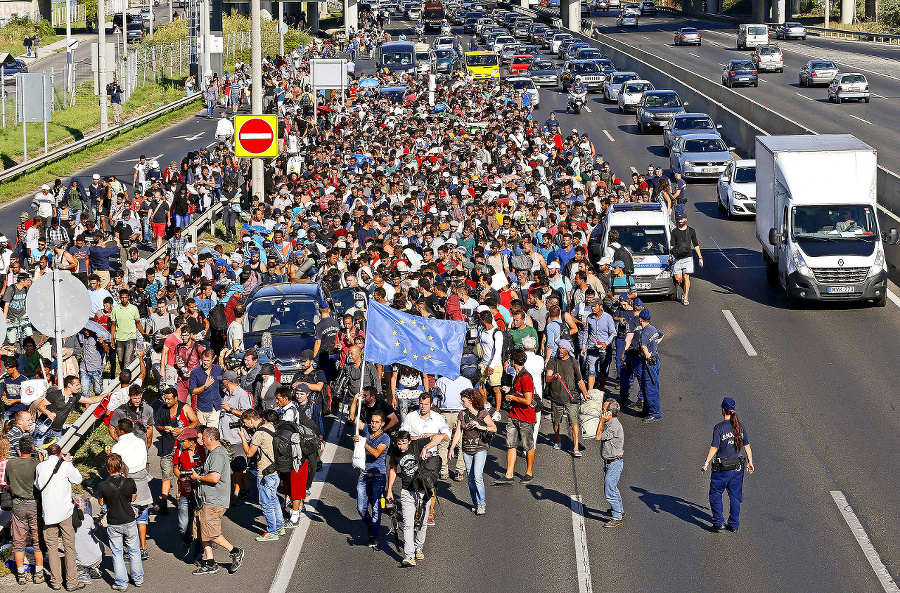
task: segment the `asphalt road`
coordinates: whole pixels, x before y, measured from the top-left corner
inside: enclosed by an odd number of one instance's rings
[[[766,283],[752,221],[729,222],[717,210],[713,185],[691,184],[688,213],[703,246],[706,266],[695,278],[689,308],[671,301],[649,303],[654,322],[668,334],[661,348],[662,424],[646,426],[630,415],[623,418],[626,434],[626,466],[620,486],[628,515],[624,528],[607,531],[598,445],[588,440],[583,460],[548,447],[552,428],[544,421],[533,484],[488,489],[486,517],[471,514],[467,486],[455,482],[444,486],[436,527],[429,529],[425,560],[413,569],[401,569],[393,543],[379,553],[365,547],[355,508],[355,471],[350,468],[349,438],[342,441],[287,591],[302,591],[314,583],[325,592],[370,587],[376,574],[375,590],[431,590],[436,582],[453,590],[648,591],[876,591],[882,588],[830,493],[842,492],[867,530],[876,549],[891,571],[900,559],[893,478],[900,465],[889,452],[898,446],[892,386],[900,377],[893,365],[880,364],[900,326],[896,305],[883,309],[843,306],[792,311]],[[709,534],[708,478],[699,472],[723,395],[734,397],[753,444],[758,472],[746,477],[741,530],[735,534]],[[591,94],[590,111],[577,116],[564,114],[565,96],[555,89],[541,90],[540,121],[556,110],[564,129],[584,129],[621,177],[631,169],[666,163],[659,136],[637,135],[633,116],[623,116]],[[496,438],[485,469],[487,484],[501,474],[504,460]],[[730,310],[758,356],[749,357],[724,316]],[[572,495],[584,500],[584,537],[571,507]]]

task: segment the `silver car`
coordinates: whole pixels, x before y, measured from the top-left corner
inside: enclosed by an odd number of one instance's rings
[[[629,81],[638,79],[639,75],[635,72],[614,72],[606,77],[603,86],[603,94],[605,101],[610,103],[618,101],[619,92],[623,84]]]
[[[807,30],[800,22],[787,22],[776,28],[776,38],[781,39],[805,39],[807,35]]]
[[[634,110],[640,102],[645,91],[655,90],[654,86],[649,80],[635,79],[627,82],[622,85],[617,98],[618,107],[619,113],[626,113]]]
[[[737,160],[729,164],[717,183],[717,200],[719,207],[725,209],[728,219],[738,216],[754,216],[756,212],[756,160]]]
[[[869,104],[870,98],[869,84],[864,74],[858,73],[843,73],[833,79],[828,88],[828,99],[839,104],[844,100],[849,99],[857,99]]]
[[[559,86],[560,83],[559,74],[552,61],[545,59],[535,59],[531,64],[528,70],[532,79],[536,85],[543,86]]]
[[[690,27],[684,27],[675,32],[674,38],[674,45],[695,45],[699,46],[702,45],[702,37],[700,32],[696,28]]]
[[[730,152],[734,147],[728,147],[717,133],[702,133],[698,134],[690,134],[682,136],[675,141],[670,151],[670,166],[672,172],[680,172],[684,178],[717,178],[722,175],[734,160]]]
[[[663,143],[667,152],[679,137],[690,134],[703,133],[714,133],[719,134],[718,130],[721,129],[721,125],[715,125],[710,116],[704,113],[682,113],[675,116],[664,125],[663,130]]]
[[[800,84],[808,87],[818,84],[830,84],[831,82],[839,72],[838,66],[832,60],[809,60],[799,73],[799,80]]]
[[[751,56],[751,60],[760,72],[765,71],[784,72],[784,60],[782,51],[777,45],[761,45],[756,47]]]

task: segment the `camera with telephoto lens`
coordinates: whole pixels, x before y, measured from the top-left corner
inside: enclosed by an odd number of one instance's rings
[[[243,422],[240,420],[239,420],[228,423],[228,427],[231,429],[239,429],[243,427]]]
[[[224,361],[225,370],[236,371],[240,369],[243,365],[243,361],[233,356],[227,356]]]

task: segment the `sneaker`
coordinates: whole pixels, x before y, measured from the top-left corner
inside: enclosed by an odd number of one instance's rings
[[[46,579],[46,571],[42,570],[34,573],[32,579],[34,584],[44,583]],[[98,573],[98,577],[93,577],[93,573],[91,576],[94,578],[101,578],[98,571],[95,568],[91,571],[95,571]]]
[[[433,517],[429,517],[427,521],[427,526],[435,526],[436,524],[435,520]]]
[[[560,443],[556,443],[553,445],[553,449],[556,450],[561,450],[561,445]]]
[[[421,548],[415,550],[415,558],[417,561],[420,560],[424,560],[424,554]]]
[[[401,566],[406,567],[412,567],[416,566],[416,560],[413,558],[404,558],[401,563]]]
[[[23,573],[19,572],[16,575],[17,584],[20,585],[26,585],[27,583],[27,573]]]
[[[509,485],[514,482],[514,478],[510,477],[502,476],[495,480],[493,484],[495,486]]]
[[[624,521],[620,519],[615,519],[608,522],[603,525],[604,528],[616,528],[622,526],[624,523]]]
[[[501,414],[498,409],[498,411],[495,411],[492,415],[492,420],[495,422],[500,422],[502,418]]]
[[[579,458],[583,457],[583,455],[581,451],[577,449],[573,451],[573,457]]]
[[[532,474],[524,474],[526,475],[522,476],[521,481],[522,483],[526,483],[531,482],[534,478]]]
[[[649,416],[643,419],[643,423],[648,424],[659,422],[661,421],[661,418],[657,417]]]
[[[111,588],[114,591],[126,591],[126,588],[127,587],[114,584]]]
[[[284,528],[291,529],[297,527],[299,523],[300,517],[299,512],[296,516],[292,514],[290,518],[284,523]]]
[[[627,406],[633,409],[643,409],[644,403],[643,405],[643,400],[636,400],[636,401],[629,404]]]
[[[88,567],[88,573],[93,580],[98,580],[103,578],[101,573],[98,568],[94,567]],[[42,583],[45,577],[41,576],[41,581]]]
[[[279,539],[279,535],[276,533],[267,532],[262,535],[255,537],[256,541],[261,542],[276,541]]]
[[[142,581],[140,582],[133,582],[134,586],[139,588],[142,587],[143,582]]]
[[[229,573],[234,574],[241,566],[243,561],[244,555],[244,550],[241,548],[234,548],[230,554],[232,562],[229,568]]]
[[[690,304],[688,299],[686,298],[685,297],[682,301],[682,303],[684,306],[688,306]]]
[[[726,530],[730,532],[737,532],[738,530],[739,529],[735,528],[729,524],[730,525],[726,525]]]
[[[725,530],[725,526],[723,525],[712,525],[709,530],[710,532],[715,533],[720,533]]]
[[[219,567],[217,563],[213,562],[209,563],[205,562],[198,568],[191,573],[194,575],[208,575],[215,574],[219,571]]]
[[[142,562],[143,561],[145,561],[149,559],[149,549],[147,548],[143,548],[145,549],[141,549],[140,554]]]
[[[77,591],[85,588],[86,584],[82,582],[78,582],[74,584],[66,587],[66,591]]]
[[[277,531],[278,536],[284,536],[286,535],[286,531],[284,526]]]
[[[478,505],[476,511],[476,515],[485,515],[486,513],[486,505],[482,504]]]
[[[379,543],[377,537],[369,537],[368,540],[368,545],[371,549],[376,550],[379,548]]]

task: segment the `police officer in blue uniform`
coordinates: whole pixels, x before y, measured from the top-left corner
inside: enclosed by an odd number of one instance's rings
[[[742,501],[742,485],[744,466],[750,475],[754,472],[753,456],[746,429],[739,420],[735,410],[735,401],[728,396],[722,400],[721,411],[724,420],[715,425],[711,445],[706,459],[700,471],[704,474],[711,466],[712,472],[709,493],[710,506],[713,516],[712,532],[717,533],[725,529],[733,532],[738,530],[739,526],[740,505]],[[729,495],[730,509],[727,525],[725,522],[723,510],[723,492],[727,489]]]
[[[620,405],[639,409],[643,409],[644,391],[640,383],[641,363],[641,353],[640,349],[641,327],[638,314],[643,305],[642,300],[635,298],[633,303],[625,295],[621,295],[620,300],[623,306],[620,310],[622,311],[625,335],[622,341],[621,350],[618,355],[621,359],[621,367],[618,375],[620,383]],[[632,382],[638,384],[638,397],[636,401],[629,403]]]
[[[664,337],[662,332],[650,324],[651,315],[649,309],[643,308],[638,315],[641,327],[640,341],[640,360],[641,364],[640,379],[641,388],[644,394],[644,423],[658,422],[661,418],[659,392],[659,378],[660,362],[658,352],[658,346]]]

